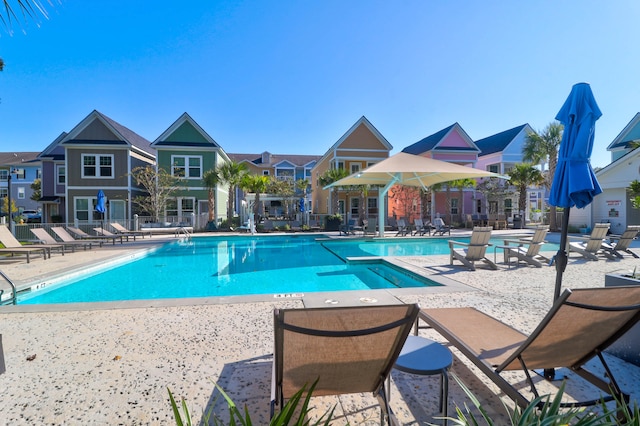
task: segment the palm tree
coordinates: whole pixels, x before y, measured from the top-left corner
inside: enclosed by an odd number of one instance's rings
[[[528,134],[523,147],[523,161],[539,164],[547,160],[549,164],[548,171],[545,177],[545,187],[550,190],[556,168],[558,156],[558,149],[562,139],[563,125],[557,121],[554,121],[538,134],[534,132]],[[552,231],[557,230],[556,213],[556,206],[550,206],[550,217],[549,224]]]
[[[41,15],[45,18],[49,18],[43,4],[38,0],[16,0],[12,2],[8,0],[3,0],[3,4],[0,8],[3,13],[0,13],[0,25],[4,27],[7,32],[12,33],[11,29],[12,21],[19,21],[18,17],[20,16],[36,20],[36,15]],[[0,58],[0,71],[3,71],[4,66],[4,62],[2,58]],[[15,10],[16,5],[19,10]],[[11,4],[15,2],[15,6]]]
[[[215,169],[210,169],[203,174],[203,178],[202,180],[204,185],[208,191],[208,223],[212,223],[215,219],[214,217],[215,211],[214,207],[215,201],[215,191],[217,186],[220,181],[220,177]]]
[[[508,173],[510,177],[510,184],[516,187],[519,194],[518,203],[518,209],[523,212],[526,212],[527,188],[534,185],[540,185],[544,183],[545,179],[541,171],[536,168],[530,163],[520,163],[515,165],[513,169]]]
[[[233,161],[228,162],[225,162],[219,165],[216,170],[221,183],[228,185],[228,197],[227,220],[229,225],[231,225],[235,209],[235,188],[240,185],[243,177],[247,172],[247,168],[246,164]]]
[[[325,187],[343,178],[348,176],[349,174],[345,169],[339,168],[332,168],[324,172],[319,178],[319,182],[320,186]],[[338,187],[333,187],[331,197],[332,201],[332,205],[331,214],[337,214],[339,209]]]
[[[260,217],[259,211],[260,201],[260,195],[266,192],[270,182],[270,177],[262,175],[245,174],[240,185],[242,189],[248,192],[255,194],[253,209],[254,220],[258,221]]]

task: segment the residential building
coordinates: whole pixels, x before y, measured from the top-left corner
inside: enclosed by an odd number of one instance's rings
[[[516,164],[523,162],[523,148],[526,142],[528,135],[535,132],[528,123],[518,126],[476,141],[476,145],[481,151],[478,157],[476,168],[482,169],[503,175],[507,175]],[[499,199],[487,199],[476,192],[474,196],[474,213],[479,214],[490,212],[505,214],[508,220],[512,220],[513,214],[519,214],[518,207],[518,194],[514,192]],[[544,186],[533,186],[527,189],[527,202],[526,211],[522,212],[526,220],[540,220],[548,194]]]
[[[207,223],[209,207],[209,191],[203,181],[204,174],[210,170],[215,170],[222,162],[229,161],[229,157],[215,140],[206,132],[185,112],[150,145],[157,151],[157,167],[163,169],[173,176],[178,176],[184,178],[183,188],[177,191],[174,198],[170,202],[165,212],[166,221],[202,226]],[[218,223],[226,217],[226,207],[228,199],[227,189],[218,184],[213,192],[214,221]],[[197,217],[197,223],[191,223]]]
[[[320,155],[309,155],[275,154],[266,151],[260,154],[251,154],[229,153],[229,158],[234,161],[246,165],[250,174],[268,176],[280,180],[289,181],[294,184],[294,200],[305,199],[307,209],[311,209],[311,200],[307,197],[311,189],[311,171],[321,157]],[[299,203],[289,203],[277,194],[260,194],[262,216],[275,218],[286,217],[291,217],[299,211]],[[252,208],[255,194],[245,194],[239,189],[237,200],[240,200],[238,212],[244,222]],[[308,183],[306,190],[295,189],[295,182],[306,179]],[[289,209],[294,211],[286,211]]]
[[[94,110],[70,131],[59,140],[58,144],[64,148],[64,163],[59,162],[55,172],[56,185],[61,185],[64,180],[64,197],[59,199],[66,205],[61,210],[65,215],[62,220],[76,225],[97,223],[104,219],[112,221],[131,221],[136,213],[141,213],[132,202],[134,198],[145,194],[145,189],[137,185],[130,172],[137,167],[155,166],[155,154],[150,146],[151,142],[129,129],[101,113]],[[102,189],[107,198],[107,210],[104,218],[95,209],[97,194]],[[59,152],[52,145],[47,149],[55,160]]]
[[[432,192],[413,200],[414,205],[409,210],[405,205],[407,201],[405,197],[398,197],[396,194],[403,189],[397,188],[390,189],[390,213],[402,217],[406,216],[403,212],[411,212],[410,216],[405,218],[411,222],[418,216],[432,217],[441,216],[448,222],[462,222],[465,214],[472,214],[474,207],[472,200],[474,192],[468,189]],[[475,167],[481,150],[458,123],[453,124],[406,147],[401,151],[407,153],[468,166]]]
[[[12,204],[16,205],[18,215],[25,210],[39,210],[40,207],[37,201],[31,200],[34,192],[32,185],[36,180],[41,178],[41,164],[37,157],[38,152],[5,152],[0,154],[0,210],[2,210],[4,205],[4,197],[8,197],[10,189]],[[11,173],[11,188],[9,188],[9,176]],[[0,214],[4,216],[8,213],[3,210]]]
[[[41,197],[39,201],[42,206],[42,221],[46,223],[59,223],[64,221],[66,217],[66,175],[65,150],[60,142],[67,136],[67,132],[62,132],[57,138],[46,147],[43,151],[37,154],[42,166]]]
[[[393,147],[366,117],[362,116],[323,155],[312,170],[312,185],[313,213],[320,214],[333,214],[338,213],[347,217],[360,217],[377,218],[379,214],[378,209],[378,189],[369,189],[364,197],[360,189],[338,190],[338,211],[333,211],[333,190],[325,189],[320,185],[320,177],[330,169],[343,169],[351,174],[359,171],[389,157],[389,153]],[[363,198],[365,205],[361,211],[360,207]]]
[[[609,222],[611,233],[620,234],[625,230],[627,225],[635,225],[640,224],[640,210],[633,208],[627,189],[633,180],[640,180],[640,151],[636,145],[640,140],[640,113],[637,113],[606,149],[611,152],[611,163],[605,167],[595,172],[596,176],[603,192],[595,198],[591,205],[584,209],[573,208],[570,213],[569,220],[572,225],[578,227],[587,224],[590,228],[596,222]]]

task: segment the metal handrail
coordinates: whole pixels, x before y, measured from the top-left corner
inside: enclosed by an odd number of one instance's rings
[[[12,288],[12,303],[13,305],[17,305],[17,290],[15,285],[1,270],[0,272],[0,276],[1,276],[9,283]]]
[[[182,232],[184,235],[186,240],[190,240],[191,238],[191,233],[184,227],[178,227],[180,228],[176,229],[175,234],[176,237],[180,235]]]

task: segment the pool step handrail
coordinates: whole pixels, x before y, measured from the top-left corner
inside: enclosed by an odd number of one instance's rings
[[[15,285],[1,270],[0,272],[0,276],[6,280],[10,285],[12,289],[12,295],[11,300],[13,305],[17,305],[17,290]],[[4,292],[4,290],[0,290],[0,305],[5,304],[7,304],[1,301],[1,297]]]
[[[177,237],[181,234],[184,234],[184,236],[186,240],[190,240],[191,238],[191,234],[187,228],[183,227],[178,227],[175,232],[175,236]]]

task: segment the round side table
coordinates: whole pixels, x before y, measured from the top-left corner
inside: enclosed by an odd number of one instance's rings
[[[441,378],[440,401],[440,408],[442,413],[445,418],[444,425],[448,424],[446,418],[448,414],[448,372],[453,362],[453,357],[449,349],[437,342],[423,337],[409,335],[395,364],[394,368],[407,373],[426,376],[439,374]]]

